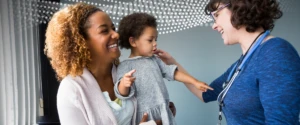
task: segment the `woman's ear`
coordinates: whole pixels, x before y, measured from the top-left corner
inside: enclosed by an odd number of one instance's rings
[[[135,39],[133,37],[129,37],[129,42],[132,47],[136,47]]]

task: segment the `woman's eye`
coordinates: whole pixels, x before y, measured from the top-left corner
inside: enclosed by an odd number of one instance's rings
[[[109,31],[107,30],[102,30],[101,33],[107,33]]]

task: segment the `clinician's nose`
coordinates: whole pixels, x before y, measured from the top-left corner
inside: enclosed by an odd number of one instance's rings
[[[215,21],[212,26],[213,31],[214,30],[217,30],[217,25]]]

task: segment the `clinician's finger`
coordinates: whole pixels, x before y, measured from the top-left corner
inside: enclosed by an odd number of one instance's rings
[[[155,54],[163,53],[164,52],[159,49],[156,49],[154,53]]]

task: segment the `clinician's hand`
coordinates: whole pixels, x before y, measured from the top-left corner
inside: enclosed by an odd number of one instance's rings
[[[140,125],[143,123],[147,122],[148,116],[148,115],[149,114],[145,113],[144,114],[141,121],[140,120]],[[154,122],[158,125],[162,125],[162,121],[161,120],[157,120]]]
[[[157,49],[154,53],[158,55],[160,59],[168,65],[175,64],[176,64],[176,60],[167,52],[159,49]]]

